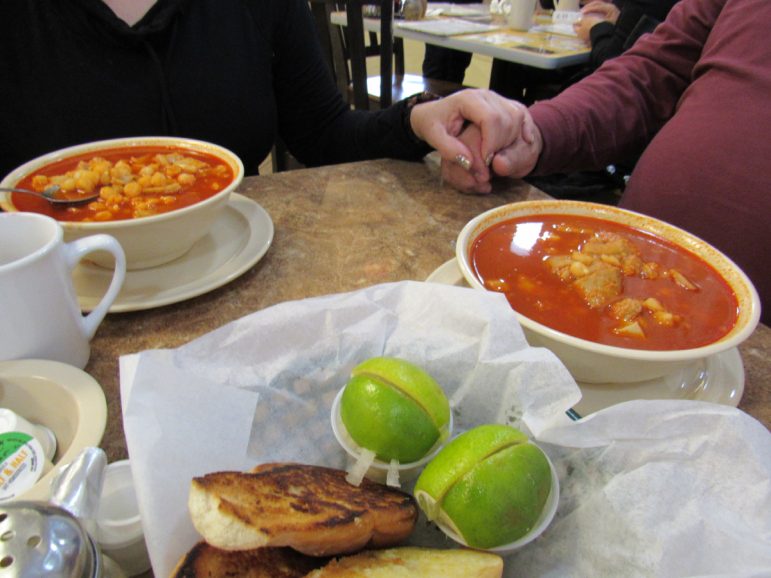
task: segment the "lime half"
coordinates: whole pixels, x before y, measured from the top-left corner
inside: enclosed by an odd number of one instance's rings
[[[379,357],[365,361],[354,369],[350,380],[343,391],[340,403],[340,414],[341,420],[352,440],[361,447],[373,451],[380,461],[396,460],[402,464],[420,460],[441,440],[447,437],[450,414],[449,403],[442,389],[430,375],[415,365],[399,358]]]
[[[418,479],[415,488],[416,499],[428,518],[434,521],[453,538],[475,548],[495,548],[518,540],[533,530],[541,517],[552,487],[552,474],[549,462],[542,450],[530,442],[522,432],[505,425],[492,424],[477,427],[460,435],[447,444],[425,468]]]

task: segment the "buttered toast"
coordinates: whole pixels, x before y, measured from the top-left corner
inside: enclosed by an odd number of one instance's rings
[[[432,578],[501,578],[504,563],[500,557],[494,554],[469,550],[443,550],[408,547],[363,552],[326,563],[328,559],[307,556],[288,548],[263,548],[241,551],[227,551],[216,548],[203,542],[198,542],[180,561],[170,578]]]
[[[216,548],[200,541],[180,560],[170,578],[302,578],[310,571],[317,568],[324,563],[326,559],[307,556],[288,548],[264,548],[241,551],[227,551]]]
[[[285,463],[260,465],[250,472],[217,472],[193,479],[188,502],[189,510],[194,526],[209,544],[227,550],[246,550],[268,546],[289,546],[300,552],[314,556],[325,556],[358,551],[366,546],[385,547],[399,543],[412,532],[419,514],[415,499],[406,493],[365,479],[360,486],[354,486],[345,481],[345,471],[316,466]]]
[[[445,550],[409,547],[384,550],[366,551],[332,561],[322,568],[310,572],[306,578],[492,578],[501,578],[503,570],[503,561],[501,557],[491,553],[465,549],[457,549]]]

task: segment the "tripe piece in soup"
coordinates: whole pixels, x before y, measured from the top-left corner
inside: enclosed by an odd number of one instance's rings
[[[701,258],[671,242],[629,226],[601,219],[573,215],[545,214],[515,218],[498,223],[481,233],[472,244],[470,259],[475,274],[487,289],[504,293],[515,311],[539,323],[572,336],[612,346],[652,350],[675,350],[696,348],[718,340],[732,329],[738,317],[738,301],[731,288],[718,272]]]
[[[164,213],[192,205],[214,195],[229,185],[235,177],[232,168],[223,160],[212,154],[181,147],[149,145],[145,146],[114,148],[77,155],[54,162],[35,171],[18,182],[16,186],[41,192],[50,185],[58,185],[66,198],[77,198],[78,194],[87,195],[98,192],[100,198],[85,205],[64,207],[54,206],[43,199],[15,193],[11,197],[13,204],[18,210],[45,214],[61,221],[100,222],[133,219]]]

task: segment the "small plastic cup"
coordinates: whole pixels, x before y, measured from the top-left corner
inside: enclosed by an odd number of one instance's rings
[[[137,499],[129,459],[108,464],[105,470],[102,492],[97,517],[97,541],[102,552],[114,560],[129,577],[148,571],[151,566],[142,528]]]
[[[439,439],[427,454],[420,460],[403,464],[395,460],[387,462],[374,458],[372,452],[361,447],[350,437],[345,426],[342,421],[340,410],[341,399],[345,386],[338,391],[334,399],[331,410],[331,423],[334,434],[338,442],[347,454],[347,469],[349,473],[348,480],[356,485],[360,482],[362,477],[397,488],[401,487],[402,483],[416,479],[425,465],[438,453],[446,442],[451,438],[453,429],[453,421],[452,410],[449,418],[447,435]]]
[[[526,534],[513,542],[495,547],[483,549],[483,550],[503,555],[507,555],[535,540],[545,531],[552,521],[558,508],[560,491],[559,480],[554,465],[544,451],[544,454],[550,467],[551,475],[551,489],[548,497],[540,516],[531,530]],[[440,529],[450,538],[459,544],[468,547],[464,539],[447,526],[437,521],[435,521]]]

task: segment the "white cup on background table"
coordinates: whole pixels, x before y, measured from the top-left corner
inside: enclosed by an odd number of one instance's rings
[[[555,5],[555,11],[580,11],[580,4],[579,0],[556,0]]]
[[[56,220],[44,215],[20,212],[0,214],[0,360],[34,358],[60,361],[82,369],[90,357],[90,341],[119,292],[125,278],[126,264],[124,252],[120,245],[112,236],[96,235],[64,243],[62,228]],[[96,251],[106,251],[112,254],[115,260],[114,272],[110,286],[99,304],[86,316],[82,316],[72,281],[72,270],[86,255]]]
[[[509,5],[509,9],[507,13],[506,19],[508,27],[517,30],[527,31],[532,27],[534,19],[534,15],[537,3],[537,0],[508,0]]]

